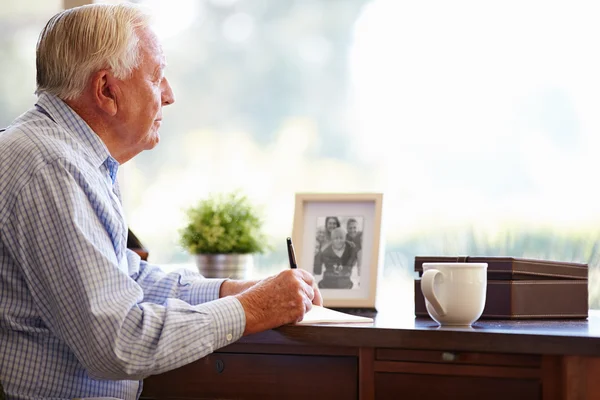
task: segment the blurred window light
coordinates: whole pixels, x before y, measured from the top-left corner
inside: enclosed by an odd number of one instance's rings
[[[596,149],[600,148],[600,52],[595,50],[600,36],[600,5],[590,1],[552,2],[530,0],[487,2],[472,0],[281,0],[270,2],[258,0],[142,0],[137,2],[153,9],[169,65],[166,71],[178,101],[165,109],[159,147],[143,154],[123,166],[123,194],[129,224],[151,250],[151,260],[163,264],[190,264],[193,260],[176,242],[188,206],[212,192],[242,189],[254,202],[264,205],[266,229],[273,240],[274,251],[258,258],[255,271],[262,276],[285,267],[287,260],[281,238],[291,234],[295,192],[384,192],[385,273],[410,280],[414,255],[504,255],[590,263],[590,306],[600,308],[600,245],[600,191]],[[0,125],[6,125],[34,102],[35,71],[33,46],[41,28],[60,2],[51,8],[46,1],[25,0],[0,9],[0,53],[6,61],[0,65]]]
[[[223,23],[223,34],[227,40],[236,43],[242,43],[248,40],[254,31],[254,20],[250,15],[243,13],[237,13],[228,17]]]

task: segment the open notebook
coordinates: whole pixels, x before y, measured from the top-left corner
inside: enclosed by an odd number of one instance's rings
[[[313,306],[309,312],[305,314],[304,319],[296,325],[301,325],[319,323],[329,323],[333,324],[338,323],[368,323],[373,322],[373,318],[352,315],[340,312],[319,306]]]

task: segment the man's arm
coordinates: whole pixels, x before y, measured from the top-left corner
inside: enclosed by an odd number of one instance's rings
[[[91,204],[88,184],[77,169],[59,160],[36,174],[22,191],[9,221],[7,243],[13,258],[18,262],[45,327],[54,335],[63,340],[92,376],[105,379],[137,379],[176,368],[196,360],[240,338],[246,327],[245,311],[240,301],[232,296],[195,306],[176,299],[169,299],[161,304],[144,302],[144,289],[129,277],[127,262],[117,260],[116,251],[104,218],[110,218],[110,203]]]
[[[219,297],[223,297],[236,295],[240,294],[253,287],[260,281],[256,280],[227,280],[223,282],[223,283],[220,289],[220,293]]]
[[[18,263],[42,322],[38,328],[64,341],[91,376],[103,379],[139,379],[174,369],[199,359],[236,340],[244,334],[250,334],[300,320],[313,304],[323,303],[310,273],[300,270],[287,270],[247,288],[250,282],[221,285],[223,298],[194,306],[178,299],[168,299],[162,304],[145,302],[143,288],[131,278],[124,243],[127,230],[112,199],[98,198],[102,193],[95,193],[79,169],[60,159],[38,171],[21,191],[2,233],[10,255]],[[124,256],[118,260],[119,253]]]
[[[177,298],[193,305],[200,304],[220,298],[238,294],[253,286],[258,281],[215,279],[206,279],[196,271],[183,270],[166,274],[161,268],[142,260],[135,252],[128,250],[127,255],[130,275],[142,288],[144,292],[144,301],[161,304],[170,298]]]

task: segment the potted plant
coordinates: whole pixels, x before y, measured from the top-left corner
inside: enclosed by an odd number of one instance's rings
[[[252,204],[247,197],[238,192],[214,194],[205,199],[200,200],[197,204],[187,210],[187,224],[180,232],[180,243],[190,254],[194,254],[197,266],[201,274],[208,278],[232,278],[237,279],[248,278],[253,265],[253,254],[263,252],[268,248],[266,237],[262,231],[262,222],[257,207]]]

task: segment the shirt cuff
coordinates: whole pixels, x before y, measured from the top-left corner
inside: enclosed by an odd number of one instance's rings
[[[226,279],[208,279],[200,278],[202,279],[195,280],[189,288],[189,292],[182,298],[192,305],[196,305],[219,299],[220,288],[222,284]]]
[[[246,321],[245,313],[243,307],[237,298],[228,295],[227,297],[197,306],[197,309],[211,318],[214,331],[213,345],[214,345],[213,351],[217,349],[228,345],[236,341],[241,338],[245,329]]]

